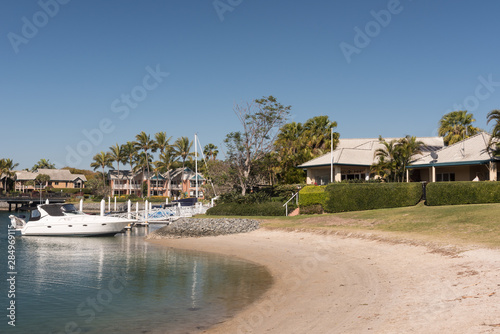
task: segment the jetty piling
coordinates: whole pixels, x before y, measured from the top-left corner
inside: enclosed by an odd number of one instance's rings
[[[101,201],[100,210],[100,216],[104,216],[105,206],[105,202],[104,197]]]

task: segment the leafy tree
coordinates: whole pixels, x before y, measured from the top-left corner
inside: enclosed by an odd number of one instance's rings
[[[439,122],[439,126],[438,135],[443,137],[444,142],[446,146],[451,145],[478,133],[482,130],[478,128],[471,125],[475,120],[472,113],[467,113],[467,111],[454,111],[444,115]]]
[[[55,169],[55,164],[49,162],[49,160],[44,159],[40,159],[31,169],[32,172],[36,171],[38,169]]]
[[[15,175],[14,169],[19,165],[18,163],[14,163],[10,158],[3,158],[5,159],[0,159],[0,176],[4,175],[5,176],[4,181],[4,185],[3,189],[7,192],[7,178],[13,178]]]
[[[41,202],[43,187],[44,183],[46,186],[50,180],[50,176],[46,174],[38,174],[33,181],[28,181],[27,184],[29,185],[33,184],[33,185],[37,184],[39,185],[40,201]]]
[[[217,160],[216,159],[216,158],[219,152],[217,149],[218,149],[218,147],[211,143],[210,143],[204,146],[203,153],[207,159]]]
[[[113,161],[111,156],[109,152],[105,152],[101,151],[101,152],[97,154],[93,157],[94,163],[93,161],[90,165],[94,170],[94,171],[98,169],[98,168],[102,168],[103,182],[105,185],[105,174],[104,169],[107,167],[113,169],[112,161]]]
[[[206,198],[217,196],[215,195],[220,194],[231,192],[234,188],[234,185],[239,183],[238,182],[234,169],[231,168],[231,164],[227,161],[217,160],[208,160],[205,165],[200,168],[207,181],[202,187]]]
[[[87,181],[86,186],[86,187],[90,189],[92,194],[97,196],[104,197],[110,194],[110,188],[106,186],[105,182],[100,178],[96,177],[91,179]]]
[[[242,131],[228,133],[224,142],[228,148],[228,157],[232,167],[236,172],[242,195],[245,195],[247,189],[251,183],[250,176],[256,161],[260,159],[272,151],[277,131],[280,127],[284,125],[290,112],[291,106],[284,106],[272,96],[254,100],[252,103],[247,103],[243,106],[235,105],[234,110],[243,128]]]
[[[487,125],[491,122],[495,122],[492,130],[491,135],[490,142],[488,143],[488,147],[495,156],[500,156],[500,145],[499,147],[498,143],[500,140],[500,110],[493,110],[488,113],[487,118]]]

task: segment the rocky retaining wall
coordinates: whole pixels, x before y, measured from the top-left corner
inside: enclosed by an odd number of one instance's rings
[[[250,232],[259,228],[259,222],[255,220],[249,219],[223,218],[180,218],[174,222],[151,233],[145,238],[150,239],[179,238],[192,237],[213,236],[229,234],[242,233]]]

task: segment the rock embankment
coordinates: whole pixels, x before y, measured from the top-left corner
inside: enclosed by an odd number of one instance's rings
[[[259,223],[257,220],[247,219],[225,218],[180,218],[174,222],[151,233],[145,238],[150,239],[180,238],[193,237],[213,236],[249,232],[259,228]]]

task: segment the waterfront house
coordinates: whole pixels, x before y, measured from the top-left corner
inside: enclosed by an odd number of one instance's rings
[[[330,183],[331,179],[335,182],[339,182],[345,180],[367,180],[373,177],[371,173],[370,168],[377,160],[375,153],[377,149],[383,148],[379,138],[371,138],[359,139],[340,139],[336,148],[332,153],[328,153],[297,166],[307,171],[307,175],[306,184],[324,185]],[[444,147],[444,145],[442,137],[423,137],[416,140],[421,141],[427,146],[423,150],[423,154],[435,151]],[[398,140],[399,138],[384,138],[388,142],[394,139]]]
[[[135,172],[128,170],[119,170],[119,174],[117,170],[110,170],[108,173],[108,178],[111,189],[112,195],[115,196],[135,194],[137,196],[141,196],[142,184],[146,182],[144,174],[141,172]]]
[[[492,155],[488,148],[488,144],[491,137],[488,133],[482,132],[464,140],[436,151],[428,153],[411,162],[410,166],[408,166],[412,181],[425,181],[429,182],[452,181],[484,181],[486,180],[497,181],[500,177],[498,168],[499,160]]]
[[[85,188],[86,177],[82,174],[72,174],[69,170],[63,169],[41,169],[41,168],[33,172],[27,171],[15,171],[15,190],[22,192],[31,191],[37,189],[49,187],[56,189],[71,188],[80,189]],[[36,177],[41,174],[49,175],[50,180],[44,184],[40,185],[35,182]]]
[[[135,173],[128,170],[120,170],[120,174],[115,170],[109,171],[108,176],[113,196],[133,194],[141,197],[142,183],[147,184],[150,196],[161,196],[178,198],[181,197],[196,197],[196,177],[198,180],[198,198],[205,198],[201,186],[207,182],[202,174],[193,172],[189,167],[173,169],[166,173],[151,174],[147,179],[147,173],[137,172]]]
[[[170,180],[171,187],[170,192],[173,197],[196,197],[196,180],[198,180],[198,198],[204,198],[204,194],[201,187],[206,183],[206,180],[201,173],[196,173],[186,166],[183,170],[182,167],[170,171],[170,175],[171,181]],[[168,187],[168,181],[167,184]]]

